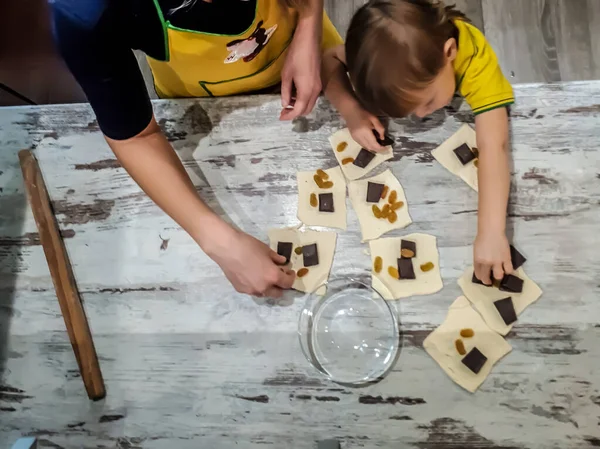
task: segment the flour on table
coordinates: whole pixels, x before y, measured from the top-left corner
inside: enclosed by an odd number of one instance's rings
[[[343,164],[343,161],[348,158],[356,159],[362,148],[358,143],[353,140],[348,129],[346,128],[335,133],[329,137],[329,140],[336,158],[346,178],[350,180],[358,179],[366,175],[383,162],[393,157],[393,151],[391,146],[385,147],[385,150],[379,153],[373,153],[376,155],[365,168],[358,167],[352,163]],[[337,151],[338,145],[346,142],[346,148],[342,151]]]
[[[488,325],[494,330],[502,335],[506,335],[513,326],[505,324],[494,303],[494,302],[511,296],[517,317],[531,304],[541,297],[542,291],[539,286],[526,275],[522,267],[521,267],[512,274],[523,280],[523,291],[520,293],[514,293],[502,291],[495,287],[477,284],[472,282],[474,269],[471,265],[458,280],[458,284],[469,301],[474,305]]]
[[[472,307],[466,297],[462,296],[455,300],[449,309],[445,321],[426,338],[423,345],[426,351],[440,366],[453,381],[470,392],[474,392],[482,384],[489,374],[493,366],[503,357],[513,349],[508,342],[489,327]],[[461,361],[475,346],[487,358],[477,375]],[[465,355],[460,355],[455,345],[458,338],[463,342]],[[470,329],[474,332],[471,338],[462,338],[460,332],[464,329]]]
[[[478,170],[475,164],[475,159],[463,165],[454,152],[454,150],[465,143],[472,149],[477,147],[476,134],[474,130],[467,124],[463,124],[459,130],[436,149],[432,151],[432,154],[439,163],[448,170],[465,181],[469,186],[478,192],[478,177],[477,179]]]
[[[300,221],[309,226],[322,226],[346,230],[346,181],[339,166],[324,171],[328,176],[327,181],[332,182],[333,186],[329,188],[320,188],[316,183],[314,179],[317,171],[303,172],[297,172],[298,193],[299,195],[297,216]],[[329,193],[333,195],[333,200],[334,212],[324,212],[319,210],[320,194],[327,194]],[[310,205],[310,196],[314,193],[317,200],[316,206]]]
[[[310,293],[317,290],[317,294],[323,295],[326,291],[326,287],[324,285],[328,279],[332,264],[335,250],[337,236],[336,232],[328,231],[316,231],[308,230],[302,231],[296,228],[285,228],[281,229],[270,229],[268,233],[271,248],[277,252],[278,242],[292,243],[290,262],[286,267],[292,269],[297,273],[304,267],[304,258],[302,254],[297,254],[295,250],[299,247],[315,244],[317,245],[319,263],[317,265],[308,267],[308,273],[302,277],[296,277],[292,288],[299,291]]]
[[[372,286],[387,300],[397,299],[417,295],[428,295],[442,290],[443,284],[440,272],[439,259],[435,236],[426,234],[414,233],[402,237],[382,238],[369,242],[373,270],[377,256],[382,258],[382,270],[378,273],[372,271]],[[412,259],[412,265],[416,279],[395,279],[388,273],[388,267],[398,268],[398,260],[401,256],[401,240],[405,240],[416,243],[416,255]],[[420,267],[428,263],[433,263],[433,268],[425,273]]]
[[[401,229],[413,222],[409,214],[407,200],[403,189],[400,183],[389,169],[379,175],[367,179],[349,182],[348,191],[350,200],[359,220],[363,241],[375,239],[388,232],[395,229]],[[373,212],[373,205],[377,205],[380,210],[387,204],[392,191],[396,191],[397,197],[396,202],[402,202],[405,204],[395,211],[398,220],[392,224],[387,218],[377,218]],[[369,181],[371,183],[384,185],[388,187],[388,191],[384,199],[380,199],[378,203],[372,202],[367,202],[367,193]]]

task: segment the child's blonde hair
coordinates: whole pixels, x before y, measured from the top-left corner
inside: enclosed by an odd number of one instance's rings
[[[458,40],[458,31],[453,21],[457,19],[468,21],[465,15],[451,6],[445,6],[442,1],[432,0],[371,0],[356,12],[348,29],[345,46],[349,76],[358,97],[365,107],[373,113],[395,117],[405,117],[418,105],[414,92],[421,90],[434,80],[444,66],[445,61],[444,46],[447,40],[453,37]]]

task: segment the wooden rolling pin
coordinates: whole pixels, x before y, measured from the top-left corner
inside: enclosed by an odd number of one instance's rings
[[[51,205],[45,184],[37,161],[30,150],[22,150],[18,154],[29,201],[39,233],[39,237],[43,248],[68,333],[88,396],[91,400],[98,400],[105,397],[106,391],[91,333],[75,281],[71,266]]]

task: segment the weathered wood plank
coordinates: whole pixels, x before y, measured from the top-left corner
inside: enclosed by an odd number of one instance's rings
[[[600,112],[600,83],[516,86],[518,102],[511,115],[514,166],[510,225],[516,245],[529,259],[527,272],[546,291],[542,299],[524,313],[509,338],[515,350],[497,366],[476,396],[468,394],[452,383],[422,349],[423,338],[444,318],[448,306],[459,293],[456,280],[471,259],[471,245],[476,228],[476,194],[433,161],[429,151],[472,117],[465,108],[441,111],[426,121],[400,120],[390,126],[398,142],[391,168],[404,185],[414,222],[406,232],[427,231],[439,237],[441,267],[445,288],[438,294],[396,303],[404,326],[404,348],[398,365],[386,380],[363,390],[349,390],[322,380],[302,358],[295,332],[303,297],[290,292],[277,306],[236,294],[216,267],[175,224],[151,203],[116,163],[86,106],[63,106],[0,110],[0,287],[0,347],[3,372],[0,393],[0,441],[13,441],[20,433],[39,434],[49,447],[142,447],[146,448],[260,446],[312,448],[315,440],[337,436],[349,447],[400,447],[581,448],[598,444],[600,311],[597,306],[600,255],[593,244],[599,224],[600,158],[597,147]],[[203,196],[234,223],[265,241],[267,227],[297,224],[295,171],[335,164],[326,139],[330,133],[344,125],[324,100],[310,117],[291,124],[274,121],[280,103],[276,97],[243,97],[226,99],[156,102],[154,110]],[[66,335],[32,217],[26,206],[16,155],[18,148],[35,146],[85,304],[109,394],[102,403],[88,403]],[[369,268],[354,212],[349,212],[349,232],[340,234],[333,274],[355,273]]]

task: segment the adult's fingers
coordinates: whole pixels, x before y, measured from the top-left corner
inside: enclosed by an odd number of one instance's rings
[[[494,279],[499,280],[503,279],[504,275],[504,271],[502,265],[502,263],[498,262],[500,263],[495,263],[493,266],[493,275]]]
[[[276,263],[277,265],[281,265],[285,264],[287,260],[284,256],[280,255],[276,252],[272,250],[270,250],[269,254],[272,261]]]
[[[293,80],[292,76],[285,73],[283,73],[281,83],[281,103],[283,108],[285,108],[291,104],[292,98],[292,90]]]
[[[304,115],[307,115],[311,113],[314,108],[316,103],[319,96],[320,90],[315,92],[314,92],[307,105],[304,112]]]
[[[503,266],[505,274],[512,274],[514,270],[514,268],[510,259],[509,257],[509,259],[504,261],[503,264]]]
[[[487,285],[491,285],[492,284],[491,275],[492,266],[488,264],[482,264],[480,263],[475,265],[475,274],[477,278],[485,284]]]

